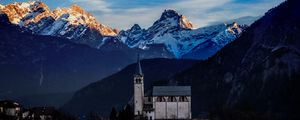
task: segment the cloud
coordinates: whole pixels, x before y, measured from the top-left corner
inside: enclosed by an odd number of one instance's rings
[[[115,0],[113,3],[112,0],[70,0],[70,2],[77,4],[93,14],[101,23],[105,24],[114,28],[123,29],[129,29],[132,25],[136,23],[140,25],[145,28],[150,27],[160,16],[164,9],[168,9],[169,8],[177,10],[180,13],[188,17],[193,23],[196,27],[202,27],[208,25],[213,22],[220,21],[224,21],[240,17],[247,16],[256,16],[261,15],[271,8],[274,7],[285,0],[253,0],[246,2],[242,2],[245,0],[156,0],[152,1],[142,0]]]
[[[278,5],[285,0],[272,0],[274,1],[268,0],[261,0],[260,2],[252,3],[230,2],[225,4],[223,7],[217,8],[217,10],[208,10],[207,13],[201,15],[203,15],[204,16],[196,18],[196,22],[201,19],[206,21],[199,21],[197,22],[201,24],[198,26],[205,26],[211,24],[209,23],[213,23],[221,21],[226,21],[242,17],[247,16],[261,16],[270,9]],[[256,0],[251,0],[254,1]]]
[[[114,11],[111,9],[110,8],[110,4],[104,0],[71,0],[70,2],[74,3],[72,4],[77,4],[84,8],[86,9],[84,10],[91,11],[99,11],[105,13],[110,13]]]

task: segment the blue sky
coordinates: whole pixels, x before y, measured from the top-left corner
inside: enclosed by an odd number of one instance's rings
[[[123,29],[127,29],[136,23],[140,25],[145,28],[147,28],[153,24],[155,20],[159,18],[164,9],[175,9],[180,13],[184,15],[193,23],[195,27],[201,27],[209,25],[211,23],[219,21],[225,21],[245,16],[258,16],[262,15],[271,8],[273,8],[285,0],[40,0],[47,4],[52,10],[58,7],[69,7],[73,4],[77,4],[86,10],[91,13],[96,17],[98,21],[114,28]],[[8,4],[14,2],[24,2],[29,0],[0,0],[0,4]]]

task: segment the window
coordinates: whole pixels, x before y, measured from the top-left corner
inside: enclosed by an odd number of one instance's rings
[[[141,80],[140,79],[136,79],[136,83],[141,83]]]
[[[188,102],[188,98],[185,96],[180,96],[179,99],[180,102]]]
[[[157,98],[157,102],[165,102],[166,101],[164,97],[160,96],[158,97]]]
[[[137,84],[138,84],[142,83],[142,79],[140,78],[136,78],[135,80]]]
[[[152,101],[151,98],[152,97],[148,97],[148,102],[151,102]]]
[[[168,102],[176,102],[177,101],[176,98],[177,97],[171,96],[169,97],[168,98]]]

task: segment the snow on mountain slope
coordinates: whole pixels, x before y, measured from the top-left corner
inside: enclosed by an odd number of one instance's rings
[[[74,5],[70,8],[58,8],[53,11],[50,10],[47,5],[39,1],[33,1],[31,2],[25,2],[21,3],[15,2],[15,3],[0,7],[0,10],[7,14],[11,23],[17,24],[22,27],[25,27],[33,31],[33,33],[41,35],[47,35],[63,37],[76,40],[72,42],[86,44],[92,47],[99,46],[102,42],[103,37],[108,36],[117,36],[117,30],[111,28],[98,22],[94,16],[80,8],[78,5]]]
[[[241,34],[245,26],[238,25],[237,23],[229,24],[221,24],[202,28],[194,29],[192,24],[185,16],[181,15],[174,10],[165,10],[162,14],[160,19],[156,21],[153,25],[146,30],[141,28],[136,24],[130,29],[126,31],[121,31],[119,35],[119,39],[132,48],[136,48],[147,49],[149,45],[156,44],[164,44],[170,52],[174,54],[178,58],[183,58],[187,54],[197,47],[203,43],[209,41],[217,45],[214,48],[213,53],[214,53],[221,48],[232,41]],[[202,57],[195,59],[203,59]],[[203,58],[209,57],[208,55]],[[200,50],[196,52],[201,52]]]
[[[230,24],[234,22],[242,25],[247,25],[249,26],[257,20],[261,18],[263,16],[243,16],[245,17],[241,17],[234,19],[223,21],[221,21],[211,22],[210,25],[223,24],[223,23],[228,24]]]
[[[44,3],[37,1],[32,2],[15,3],[0,7],[2,11],[8,15],[10,22],[29,29],[35,34],[57,36],[67,38],[76,43],[85,44],[95,48],[100,49],[105,44],[105,40],[110,39],[114,40],[117,39],[131,48],[137,48],[146,51],[154,50],[163,51],[163,54],[171,54],[177,58],[205,59],[213,54],[221,48],[232,41],[242,33],[244,27],[235,23],[233,24],[220,24],[202,28],[195,29],[190,21],[184,16],[174,10],[168,9],[163,12],[161,16],[152,26],[147,29],[142,29],[139,25],[135,24],[131,29],[119,32],[116,30],[97,22],[96,18],[75,4],[69,8],[58,8],[52,11]],[[210,51],[209,54],[204,51]]]
[[[237,23],[234,23],[230,24],[221,24],[212,26],[205,28],[208,29],[198,34],[201,36],[200,34],[205,35],[206,33],[206,37],[201,38],[205,41],[198,44],[197,44],[188,52],[182,55],[182,58],[195,59],[193,58],[200,59],[206,59],[214,54],[226,45],[234,40],[241,35],[243,31],[247,26],[245,25],[238,25]],[[207,30],[211,32],[208,32],[213,34],[207,34]],[[210,29],[213,29],[213,31],[210,31]]]
[[[34,2],[27,2],[25,3],[17,3],[9,4],[5,6],[1,5],[1,11],[2,11],[7,14],[11,23],[18,24],[21,20],[21,19],[27,15],[31,12],[34,11],[34,7],[30,7],[34,5]]]

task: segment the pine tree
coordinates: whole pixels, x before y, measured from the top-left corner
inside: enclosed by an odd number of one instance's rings
[[[121,120],[133,120],[134,119],[133,110],[131,106],[130,105],[126,105],[125,109],[119,112],[119,116],[118,119]]]
[[[117,111],[115,107],[113,107],[111,112],[110,115],[110,120],[117,120]]]

